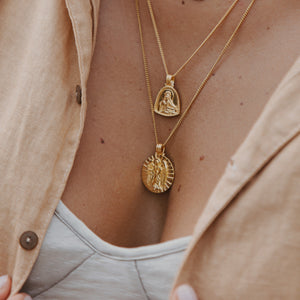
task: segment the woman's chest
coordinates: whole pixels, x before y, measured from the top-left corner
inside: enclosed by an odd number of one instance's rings
[[[253,44],[249,44],[245,36],[230,50],[228,55],[214,73],[190,110],[184,121],[167,144],[166,153],[175,165],[175,180],[170,192],[158,195],[147,191],[141,182],[141,170],[144,160],[155,151],[155,140],[150,107],[146,87],[142,60],[138,38],[131,23],[127,29],[130,34],[116,38],[103,27],[99,34],[102,42],[96,45],[88,86],[88,106],[84,130],[74,164],[62,199],[77,216],[106,241],[122,246],[135,246],[167,240],[190,234],[209,197],[231,156],[246,136],[276,87],[296,57],[296,51],[291,50],[289,58],[285,56],[279,66],[277,57],[284,54],[284,49],[280,45],[275,51],[270,37],[263,39],[261,35],[253,35],[257,39]],[[175,85],[182,99],[182,110],[186,109],[195,91],[218,55],[214,47],[212,53],[202,58],[196,57],[190,71],[179,75]],[[159,54],[153,51],[154,47],[150,45],[149,60],[153,99],[163,83],[164,77]],[[179,118],[166,118],[156,115],[158,137],[160,142],[164,142],[172,130]],[[254,51],[259,46],[262,51]],[[280,32],[278,38],[284,38]],[[222,42],[218,42],[217,46],[222,46]],[[265,27],[266,32],[272,29]],[[274,53],[267,57],[266,53]]]
[[[265,86],[258,81],[254,83],[243,74],[236,74],[234,80],[215,75],[208,89],[200,95],[199,102],[194,105],[187,117],[166,146],[166,153],[175,166],[175,180],[169,192],[162,194],[152,194],[142,184],[141,171],[144,160],[155,152],[155,142],[150,109],[143,84],[130,86],[130,80],[139,81],[138,77],[128,78],[128,87],[117,88],[111,81],[105,79],[105,73],[100,74],[101,80],[97,82],[97,88],[93,88],[91,81],[88,97],[88,107],[84,130],[71,174],[67,184],[63,199],[70,209],[94,231],[105,240],[121,246],[134,246],[167,240],[191,234],[193,227],[202,211],[208,198],[232,155],[248,133],[271,94],[275,82]],[[156,116],[159,140],[163,143],[177,121]]]

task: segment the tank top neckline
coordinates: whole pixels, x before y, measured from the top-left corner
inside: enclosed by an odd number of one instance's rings
[[[122,247],[111,244],[103,240],[85,225],[77,216],[73,214],[65,204],[60,200],[56,209],[55,214],[63,223],[87,245],[95,251],[104,256],[120,260],[129,260],[144,259],[164,256],[170,254],[183,251],[186,249],[192,237],[191,235],[174,239],[160,243],[136,247],[130,248]]]

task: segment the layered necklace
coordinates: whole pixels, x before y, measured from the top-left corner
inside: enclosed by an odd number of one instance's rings
[[[144,44],[144,40],[141,19],[140,15],[139,0],[135,0],[141,46],[146,84],[151,111],[156,145],[155,153],[146,159],[142,167],[142,180],[146,188],[153,193],[162,193],[168,190],[173,184],[175,177],[175,171],[172,161],[166,156],[165,149],[166,145],[173,136],[175,132],[180,126],[198,96],[208,81],[214,71],[216,66],[224,55],[241,26],[244,22],[255,1],[256,0],[252,0],[242,15],[237,25],[205,77],[200,84],[186,108],[181,115],[180,114],[180,103],[179,94],[175,88],[175,77],[191,60],[228,16],[239,0],[235,0],[217,24],[199,46],[177,71],[173,75],[169,74],[165,58],[152,7],[151,0],[147,0],[148,7],[150,14],[156,38],[166,75],[166,82],[159,91],[154,104],[153,102],[147,58]],[[176,116],[180,115],[180,117],[168,136],[164,142],[160,142],[158,136],[155,117],[155,113],[163,116],[170,117]]]

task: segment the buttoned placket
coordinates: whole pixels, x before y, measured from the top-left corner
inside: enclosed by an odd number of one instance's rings
[[[97,17],[99,5],[99,0],[87,1],[65,0],[67,8],[72,25],[77,52],[80,77],[80,82],[73,88],[75,99],[80,106],[80,125],[77,136],[77,142],[74,146],[73,158],[70,162],[66,169],[64,180],[64,186],[72,167],[76,151],[78,147],[83,130],[85,120],[87,103],[86,98],[86,86],[95,42],[94,39],[96,35],[95,31],[97,27]],[[28,269],[20,274],[16,274],[12,287],[11,294],[15,294],[20,290],[34,263],[33,257],[37,257],[37,253],[40,248],[39,242],[40,240],[37,233],[33,230],[28,229],[19,236],[19,245],[26,252],[31,253],[32,257],[27,263]],[[48,214],[49,220],[53,216]]]

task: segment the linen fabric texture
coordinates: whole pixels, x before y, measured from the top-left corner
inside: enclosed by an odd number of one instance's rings
[[[0,185],[0,224],[1,228],[0,249],[0,274],[9,274],[13,278],[12,295],[21,289],[37,258],[42,242],[70,173],[83,129],[87,107],[86,86],[93,51],[98,20],[99,0],[84,1],[72,0],[58,1],[20,0],[1,0],[0,5]],[[300,299],[300,192],[299,188],[300,170],[299,150],[300,146],[300,58],[298,58],[270,98],[262,113],[244,141],[234,154],[208,201],[206,208],[199,218],[182,264],[173,283],[174,287],[182,283],[188,283],[192,285],[200,299]],[[19,237],[27,230],[36,232],[39,238],[38,245],[30,252],[19,245]],[[76,85],[82,86],[82,104],[78,104],[76,100]]]

